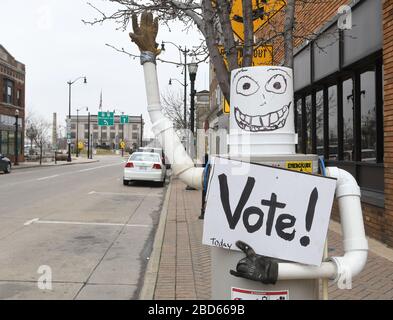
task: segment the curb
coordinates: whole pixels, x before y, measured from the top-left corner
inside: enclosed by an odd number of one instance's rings
[[[163,206],[161,212],[160,219],[153,245],[153,250],[148,263],[144,278],[143,285],[141,292],[139,296],[139,300],[153,300],[158,274],[160,260],[165,230],[168,211],[170,195],[171,195],[172,184],[172,180],[171,178],[166,194]]]
[[[17,167],[13,166],[12,165],[12,170],[21,170],[35,168],[54,167],[71,165],[82,164],[87,164],[99,162],[99,160],[92,160],[94,161],[84,162],[75,162],[59,164],[55,164],[49,165],[45,164],[41,165],[23,166],[22,167],[18,166]]]

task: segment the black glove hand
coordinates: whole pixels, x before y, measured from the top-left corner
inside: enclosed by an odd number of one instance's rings
[[[246,257],[240,260],[237,265],[236,271],[230,269],[230,274],[238,277],[242,277],[248,279],[261,282],[264,284],[275,284],[277,280],[278,276],[278,263],[270,258],[262,256],[256,255],[255,251],[247,244],[241,241],[237,241],[236,246],[243,251],[246,255]]]

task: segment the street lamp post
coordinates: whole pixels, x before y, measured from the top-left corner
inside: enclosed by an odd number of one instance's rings
[[[191,141],[190,145],[191,145],[190,155],[193,156],[193,150],[195,150],[194,139],[194,127],[195,121],[194,117],[195,111],[195,82],[198,65],[198,64],[193,62],[188,65],[188,69],[190,78],[191,86],[191,91],[190,95],[191,99],[190,104],[190,123],[191,137]],[[195,190],[195,189],[187,185],[186,190]]]
[[[14,165],[18,165],[18,132],[18,125],[19,115],[19,111],[17,108],[15,111],[15,120],[16,118],[15,127],[15,158]]]
[[[90,112],[87,107],[86,109],[88,112],[88,148],[87,157],[88,159],[92,159],[91,141],[90,132]]]
[[[172,42],[168,41],[163,41],[161,45],[161,50],[165,52],[165,45],[166,43],[171,44],[176,47],[179,51],[179,52],[183,54],[184,58],[183,66],[184,68],[183,73],[184,71],[184,85],[183,83],[184,89],[184,124],[185,128],[183,129],[187,129],[187,81],[187,55],[190,51],[190,50],[186,48],[182,49],[181,46],[178,46]]]
[[[192,134],[194,134],[195,114],[195,92],[196,94],[195,87],[195,81],[198,68],[198,64],[194,62],[193,62],[188,65],[189,74],[191,83],[191,90],[190,97],[191,95],[190,110],[190,127]]]
[[[72,81],[68,81],[67,83],[69,87],[69,113],[68,118],[70,123],[71,121],[71,86],[77,81],[81,79],[85,79],[84,80],[85,85],[87,83],[87,79],[86,76],[82,76]],[[67,162],[71,162],[71,141],[69,140],[68,147],[68,153]],[[70,139],[70,136],[66,138],[68,139]]]
[[[143,147],[143,118],[142,113],[140,116],[141,120],[140,125],[141,129],[140,132],[140,147]]]

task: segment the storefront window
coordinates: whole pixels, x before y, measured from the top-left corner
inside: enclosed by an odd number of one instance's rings
[[[369,71],[362,74],[360,78],[361,80],[361,144],[362,148],[361,155],[362,161],[369,162],[376,162],[376,142],[377,138],[376,125],[376,106],[375,83],[375,71]]]
[[[11,131],[9,131],[8,136],[9,143],[8,144],[8,154],[11,155],[15,155],[15,133]]]
[[[335,85],[328,88],[328,99],[329,129],[329,159],[338,160],[338,135],[337,114],[338,116],[337,109],[337,86]]]
[[[0,153],[4,155],[7,155],[8,153],[8,131],[0,131],[0,138],[1,142],[0,147]]]
[[[298,99],[296,103],[296,111],[297,116],[296,123],[298,138],[297,152],[300,153],[302,152],[302,143],[303,139],[302,134],[302,99]]]
[[[353,82],[351,78],[343,82],[343,134],[344,142],[343,140],[344,152],[344,160],[349,161],[353,161],[354,159],[353,154],[354,156],[353,132],[353,115],[354,101],[353,86]]]
[[[311,132],[312,124],[312,100],[311,96],[307,96],[306,99],[306,108],[307,128],[307,135],[306,148],[306,152],[307,154],[311,154],[312,152],[312,130]]]
[[[23,144],[21,132],[18,132],[18,154],[21,155],[22,155],[24,150],[23,149]]]
[[[324,104],[324,100],[323,89],[322,91],[318,91],[316,94],[316,124],[317,150],[317,154],[320,155],[324,155]]]

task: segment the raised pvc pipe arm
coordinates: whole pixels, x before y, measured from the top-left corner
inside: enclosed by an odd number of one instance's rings
[[[323,262],[320,267],[309,266],[293,263],[279,263],[278,280],[309,279],[327,278],[338,281],[346,281],[359,274],[363,269],[367,261],[368,243],[365,235],[360,198],[360,189],[352,175],[341,169],[334,167],[329,167],[326,174],[337,179],[336,196],[338,203],[341,221],[342,232],[345,254],[341,257],[331,257],[328,262]]]
[[[163,115],[160,99],[156,66],[154,62],[142,60],[144,72],[146,92],[148,105],[148,110],[152,125],[153,132],[163,147],[164,151],[172,166],[173,173],[189,186],[198,189],[202,189],[202,178],[204,169],[195,167],[193,161],[185,150],[170,121]]]

